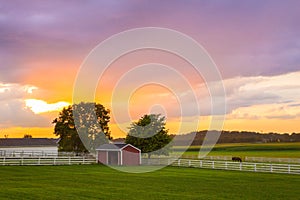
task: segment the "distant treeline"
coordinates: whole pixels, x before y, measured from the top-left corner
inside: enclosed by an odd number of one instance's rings
[[[280,142],[300,142],[300,133],[294,133],[290,134],[286,133],[285,134],[273,133],[262,133],[254,132],[240,131],[242,132],[236,131],[222,131],[217,143],[259,143]],[[176,140],[173,145],[177,146],[184,145],[185,145],[187,140],[191,138],[195,135],[192,145],[201,145],[207,133],[208,134],[216,134],[219,132],[215,131],[210,131],[204,130],[206,131],[192,132],[187,134],[181,135],[177,135]]]

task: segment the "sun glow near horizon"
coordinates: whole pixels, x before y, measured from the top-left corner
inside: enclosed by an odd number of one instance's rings
[[[224,125],[224,130],[267,132],[289,133],[300,132],[299,127],[300,119],[298,110],[300,106],[299,95],[297,92],[299,84],[296,82],[283,81],[291,77],[295,80],[300,78],[300,72],[294,72],[294,73],[269,77],[238,77],[224,80],[224,84],[227,89],[227,103],[229,108]],[[20,126],[20,122],[13,124],[2,124],[0,138],[7,134],[10,137],[22,137],[25,133],[31,134],[35,137],[54,137],[52,120],[57,117],[60,111],[65,107],[72,104],[67,101],[55,101],[52,103],[37,98],[40,89],[31,85],[30,90],[25,90],[26,86],[14,86],[10,85],[9,90],[2,90],[6,91],[25,91],[24,100],[17,99],[16,102],[24,102],[18,106],[22,106],[24,121]],[[146,86],[141,88],[132,94],[129,103],[128,111],[131,116],[133,121],[138,119],[147,112],[151,112],[164,111],[161,114],[165,115],[168,129],[170,134],[181,134],[199,130],[214,129],[210,125],[211,116],[205,114],[205,109],[203,115],[199,117],[199,125],[198,129],[189,125],[188,120],[196,120],[196,116],[186,117],[184,125],[181,123],[178,117],[180,113],[175,111],[179,108],[171,93],[165,89],[155,86]],[[113,138],[126,136],[131,121],[119,121],[114,119],[118,113],[110,112],[111,120],[109,124]],[[100,95],[97,95],[98,103],[102,104],[108,109],[112,111],[110,89],[102,87]],[[203,96],[199,96],[199,102],[209,102]],[[202,85],[199,85],[194,89],[202,91]],[[120,98],[120,102],[128,100]],[[36,97],[34,98],[25,98],[27,97]],[[7,84],[4,88],[8,88]],[[272,85],[276,86],[274,89]],[[185,93],[189,91],[182,91]],[[253,105],[246,105],[250,103]],[[192,110],[194,108],[188,107]],[[181,124],[183,126],[180,130]]]
[[[61,109],[70,105],[70,103],[63,101],[58,102],[54,103],[47,103],[46,101],[34,99],[27,99],[25,100],[26,104],[26,107],[30,108],[35,114],[38,114],[48,112],[58,111],[63,110]]]

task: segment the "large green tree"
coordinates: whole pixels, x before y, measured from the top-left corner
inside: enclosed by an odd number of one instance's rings
[[[130,127],[128,134],[126,137],[125,142],[133,145],[140,149],[141,149],[142,153],[147,153],[149,159],[153,154],[160,155],[168,155],[170,150],[170,144],[171,138],[169,134],[168,136],[168,131],[165,127],[166,123],[164,117],[158,114],[152,114],[148,115],[143,115],[137,122],[133,122]]]
[[[59,146],[59,151],[75,152],[77,153],[82,152],[93,151],[100,145],[108,142],[108,139],[111,139],[110,132],[108,124],[110,120],[109,111],[103,105],[94,103],[89,103],[81,102],[81,103],[70,106],[63,108],[58,117],[52,121],[55,125],[54,130],[54,134],[60,137]]]

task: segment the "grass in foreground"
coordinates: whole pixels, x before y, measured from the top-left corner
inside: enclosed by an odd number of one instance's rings
[[[0,166],[1,177],[0,178],[0,199],[273,199],[299,199],[300,193],[299,189],[300,181],[300,176],[296,175],[274,174],[243,172],[230,171],[210,170],[191,168],[168,167],[158,171],[141,174],[132,174],[120,172],[104,166],[96,165],[76,165],[72,166]]]

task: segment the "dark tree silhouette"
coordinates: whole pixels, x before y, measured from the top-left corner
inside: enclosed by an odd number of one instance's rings
[[[166,125],[165,121],[165,117],[161,117],[161,115],[150,114],[152,115],[145,115],[138,120],[138,122],[134,122],[132,123],[128,134],[125,140],[125,142],[133,145],[141,149],[142,153],[147,153],[149,159],[153,154],[160,155],[168,155],[170,150],[170,144],[171,138],[168,134],[168,130],[166,130],[165,125]]]
[[[23,138],[32,138],[32,135],[28,134],[24,134]]]
[[[109,113],[110,111],[100,104],[92,103],[83,103],[75,104],[73,106],[69,106],[65,108],[59,113],[59,117],[53,120],[53,122],[55,125],[54,130],[54,134],[60,137],[59,146],[59,151],[69,151],[78,153],[81,152],[94,151],[100,145],[108,142],[108,139],[111,139],[110,132],[108,125],[110,118]]]

